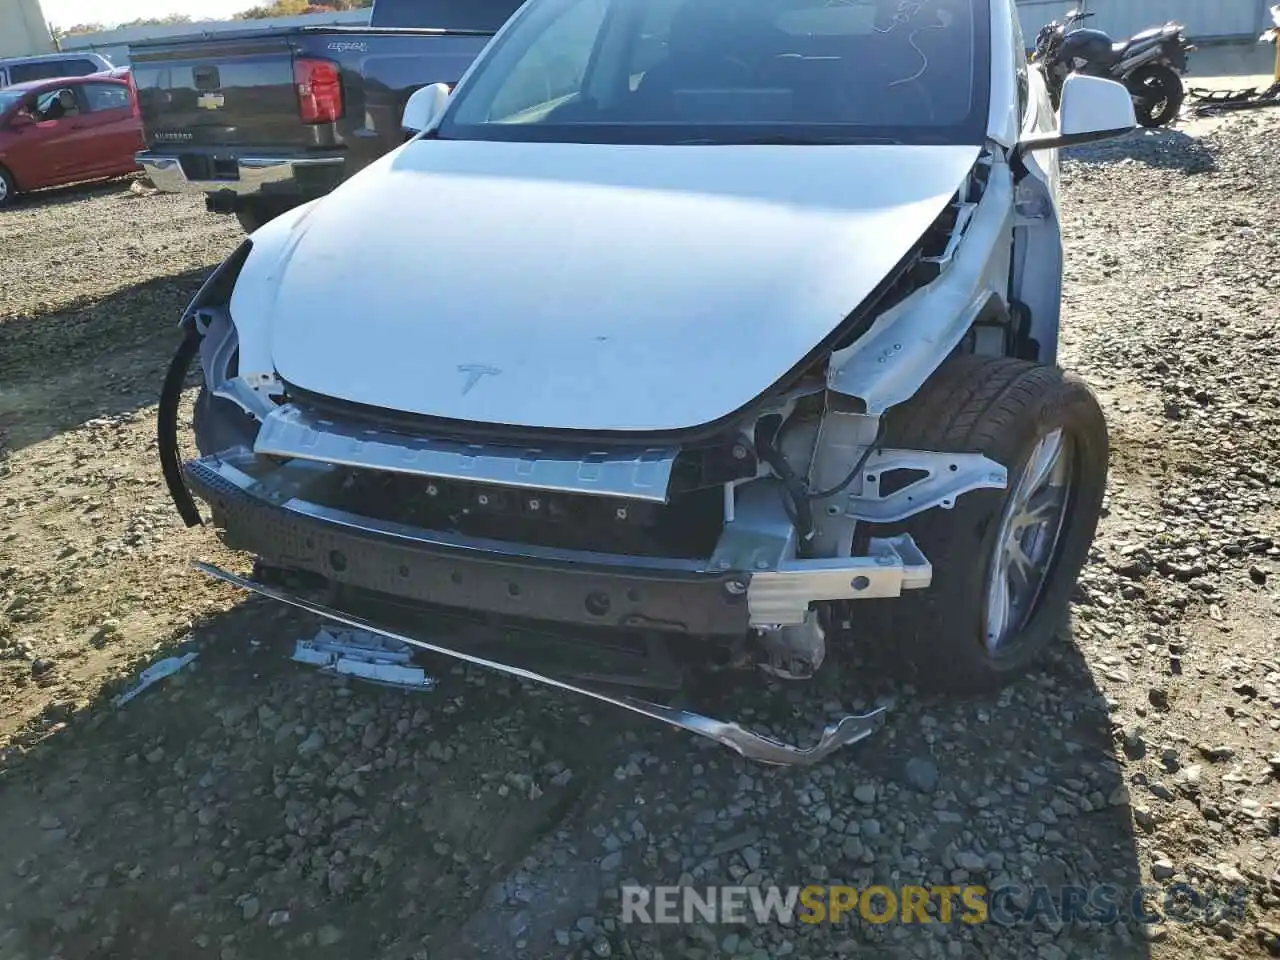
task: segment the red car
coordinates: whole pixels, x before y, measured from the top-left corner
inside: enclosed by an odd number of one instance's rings
[[[0,208],[11,202],[18,193],[80,181],[123,175],[139,169],[134,156],[144,148],[141,118],[135,90],[127,77],[104,74],[89,76],[41,80],[0,89]]]

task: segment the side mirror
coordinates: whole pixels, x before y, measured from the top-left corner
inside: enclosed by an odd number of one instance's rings
[[[451,91],[449,85],[444,83],[435,83],[416,90],[410,97],[403,112],[402,127],[405,132],[414,135],[429,129],[440,117],[446,105]]]
[[[34,125],[36,122],[35,118],[29,113],[24,110],[20,110],[12,115],[9,121],[9,127],[16,129]]]
[[[1017,159],[1030,152],[1079,145],[1120,136],[1137,128],[1137,122],[1131,94],[1123,84],[1107,79],[1074,74],[1066,78],[1061,95],[1059,117],[1059,130],[1055,133],[1026,138],[1018,144]]]

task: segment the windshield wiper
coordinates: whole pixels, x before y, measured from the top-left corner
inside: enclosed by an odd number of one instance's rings
[[[808,137],[788,135],[771,135],[757,137],[726,139],[703,138],[677,141],[677,145],[796,145],[800,146],[819,145],[901,145],[901,141],[889,138],[877,137]]]

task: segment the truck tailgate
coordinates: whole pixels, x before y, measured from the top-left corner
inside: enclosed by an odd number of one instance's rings
[[[289,36],[268,34],[238,38],[219,37],[205,40],[138,46],[130,52],[147,142],[152,145],[211,146],[253,145],[258,148],[306,147],[314,144],[315,130],[302,123],[294,78],[293,49]]]

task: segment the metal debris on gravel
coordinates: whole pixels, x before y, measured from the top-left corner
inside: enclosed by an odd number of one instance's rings
[[[321,628],[312,639],[301,639],[296,642],[292,661],[320,668],[322,672],[356,678],[379,684],[420,691],[434,690],[437,682],[421,668],[411,665],[412,653],[407,645],[367,631],[347,630],[334,632]]]

